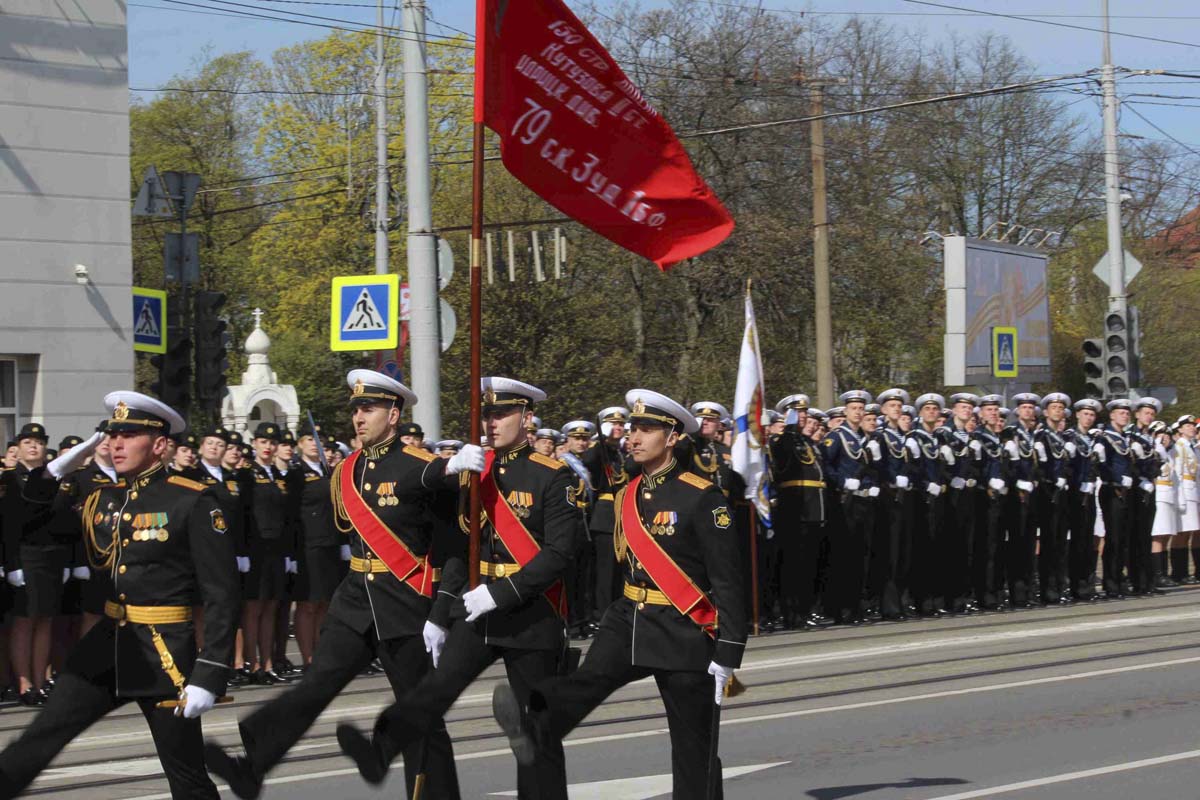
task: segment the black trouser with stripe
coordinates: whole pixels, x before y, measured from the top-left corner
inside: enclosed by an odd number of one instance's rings
[[[1094,596],[1093,573],[1095,569],[1096,555],[1096,539],[1094,532],[1097,509],[1094,494],[1072,489],[1064,494],[1068,509],[1068,521],[1070,533],[1069,545],[1069,585],[1076,599],[1085,600]]]
[[[903,614],[903,597],[907,587],[911,556],[910,530],[913,504],[911,492],[894,488],[883,488],[877,504],[871,542],[871,557],[869,578],[870,594],[878,602],[881,615],[886,619],[899,619]]]
[[[1038,570],[1043,603],[1056,603],[1070,592],[1066,576],[1067,570],[1068,490],[1059,490],[1054,484],[1041,484],[1037,494],[1037,511],[1039,530]]]
[[[47,703],[18,738],[0,753],[0,798],[11,798],[23,791],[70,742],[110,712],[130,702],[136,702],[145,717],[173,798],[216,800],[218,793],[205,768],[202,749],[203,743],[200,718],[190,719],[175,715],[174,709],[157,709],[155,703],[175,697],[118,697],[116,693],[115,640],[116,622],[106,618],[90,630],[73,651]]]
[[[1006,550],[1006,570],[1011,602],[1015,607],[1030,604],[1033,599],[1036,551],[1037,546],[1035,497],[1033,493],[1028,493],[1012,487],[1009,491],[1006,515],[1007,543]]]
[[[1125,564],[1126,541],[1131,520],[1129,509],[1129,489],[1105,485],[1100,490],[1100,506],[1103,519],[1105,533],[1102,558],[1103,578],[1103,587],[1106,595],[1115,596],[1122,593],[1122,575]]]
[[[274,698],[242,721],[239,726],[245,749],[258,776],[264,777],[303,735],[346,685],[376,657],[380,659],[395,695],[400,696],[418,683],[422,676],[432,671],[421,635],[382,640],[375,639],[373,627],[361,635],[336,616],[328,615],[324,624],[313,657],[300,682]],[[440,716],[429,724],[426,740],[424,800],[435,798],[459,798],[459,792],[450,737]],[[419,737],[403,748],[406,785],[410,796],[421,759],[421,744]]]

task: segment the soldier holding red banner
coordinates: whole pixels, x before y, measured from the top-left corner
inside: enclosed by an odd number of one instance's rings
[[[381,783],[394,756],[426,735],[475,678],[498,659],[504,660],[508,679],[523,704],[533,686],[562,670],[566,653],[565,624],[567,607],[564,581],[581,542],[586,487],[566,463],[533,452],[524,432],[534,404],[545,399],[544,391],[511,378],[482,378],[482,421],[490,447],[480,484],[480,500],[485,519],[481,520],[479,587],[464,592],[467,582],[467,537],[461,537],[461,553],[448,555],[431,622],[448,631],[437,667],[378,717],[370,739],[348,723],[338,726],[338,742],[369,784]],[[540,797],[539,787],[565,780],[561,743],[550,749],[538,773],[524,766],[518,768],[519,797]]]
[[[348,374],[355,432],[364,446],[335,467],[330,479],[336,525],[351,537],[351,569],[334,594],[313,658],[300,682],[241,721],[239,728],[246,754],[232,757],[212,741],[205,745],[206,764],[241,798],[258,797],[265,777],[340,692],[372,659],[379,658],[397,695],[418,683],[429,667],[428,651],[437,665],[439,630],[428,621],[439,571],[431,557],[436,526],[431,518],[438,489],[456,486],[458,472],[483,470],[483,450],[467,444],[453,458],[443,459],[398,440],[401,410],[418,402],[415,394],[402,384],[378,372],[356,368]],[[416,742],[404,750],[407,787],[411,797],[419,769],[423,769],[427,784],[423,797],[457,798],[459,794],[450,740],[440,716],[428,725],[424,757]]]
[[[747,633],[738,545],[726,499],[720,489],[677,462],[672,449],[681,433],[694,433],[699,426],[686,408],[660,393],[637,389],[625,395],[632,410],[628,449],[641,471],[616,498],[618,520],[615,551],[626,572],[623,596],[606,611],[587,658],[576,674],[540,683],[526,701],[514,687],[498,686],[493,701],[496,719],[509,737],[518,759],[532,762],[557,757],[564,737],[615,690],[631,682],[653,675],[665,704],[672,743],[673,797],[681,798],[713,797],[706,792],[709,781],[720,782],[720,765],[713,752],[716,708],[742,659]],[[557,786],[542,785],[541,797],[567,799],[566,775]]]

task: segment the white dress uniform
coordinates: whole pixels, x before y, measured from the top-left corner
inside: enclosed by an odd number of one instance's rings
[[[1197,484],[1197,468],[1200,467],[1194,446],[1187,439],[1180,437],[1172,448],[1178,471],[1181,506],[1179,531],[1191,531],[1200,530],[1200,488]]]
[[[1176,461],[1173,453],[1168,453],[1168,458],[1162,461],[1159,474],[1155,481],[1155,491],[1156,511],[1151,535],[1155,537],[1170,536],[1178,533],[1180,520],[1179,507],[1180,495],[1178,491],[1179,474],[1177,474]]]

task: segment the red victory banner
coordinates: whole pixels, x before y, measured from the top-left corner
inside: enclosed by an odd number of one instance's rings
[[[728,237],[734,226],[731,216],[697,172],[669,124],[652,107],[611,56],[560,0],[478,0],[476,37],[475,120],[499,134],[502,160],[507,170],[554,207],[608,239],[656,263],[662,269],[711,249]]]

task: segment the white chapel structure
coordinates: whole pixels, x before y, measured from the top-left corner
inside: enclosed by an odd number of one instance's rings
[[[261,325],[263,312],[256,308],[254,312],[255,328],[245,341],[244,350],[248,357],[248,364],[240,385],[230,385],[222,403],[222,423],[227,429],[252,434],[255,427],[262,421],[273,422],[295,433],[300,422],[300,408],[295,388],[291,385],[281,385],[269,364],[268,355],[271,341]]]

